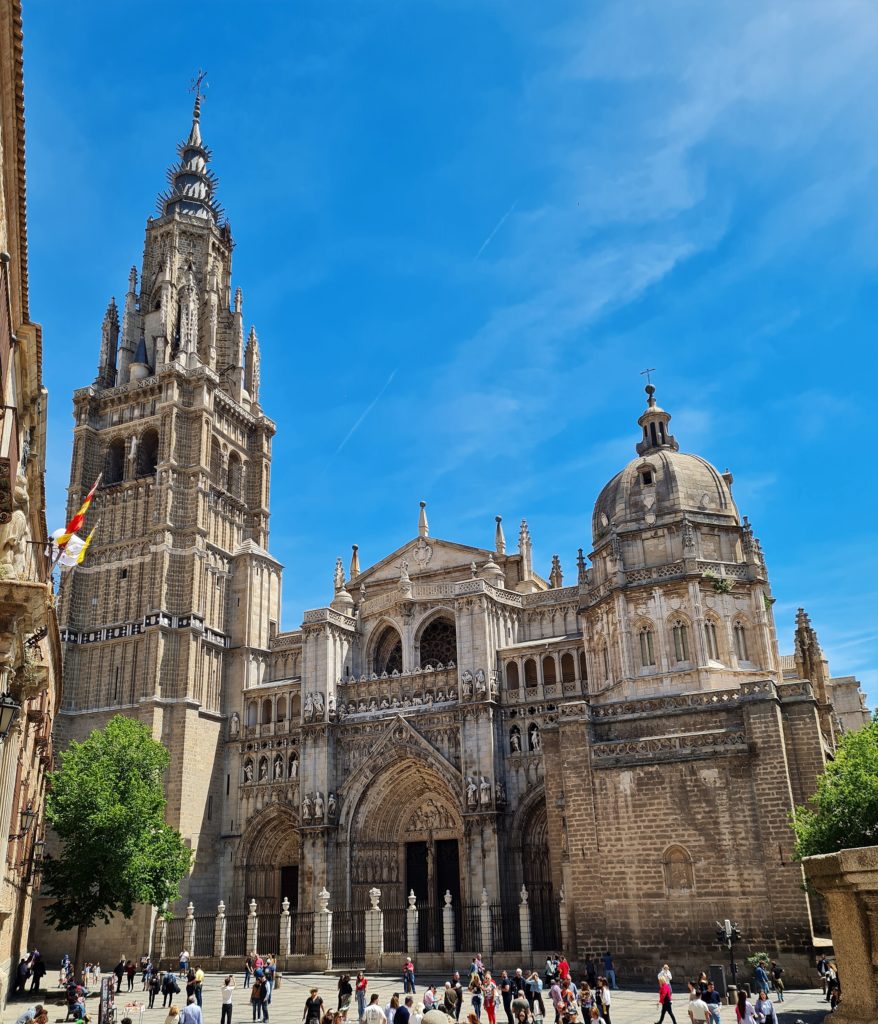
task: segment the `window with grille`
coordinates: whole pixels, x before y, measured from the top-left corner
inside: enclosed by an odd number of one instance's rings
[[[654,634],[652,629],[645,625],[640,631],[639,635],[641,663],[642,667],[652,667],[656,665],[654,646]]]
[[[673,646],[676,663],[689,662],[689,650],[688,627],[685,622],[679,620],[674,623],[672,630]]]
[[[712,660],[719,661],[719,656],[716,627],[714,622],[707,620],[704,627],[706,645],[708,658]]]

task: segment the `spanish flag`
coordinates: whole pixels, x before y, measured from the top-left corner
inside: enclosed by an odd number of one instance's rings
[[[64,531],[54,539],[58,550],[63,551],[73,535],[82,527],[85,517],[94,495],[102,477],[102,472],[96,480],[79,510],[70,521]]]

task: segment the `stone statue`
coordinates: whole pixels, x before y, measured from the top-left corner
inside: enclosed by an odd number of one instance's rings
[[[336,817],[338,809],[338,804],[336,795],[332,792],[328,793],[327,810],[329,820],[334,821]]]
[[[247,760],[244,765],[244,783],[252,783],[253,779],[253,765],[251,760]]]
[[[495,799],[498,807],[506,805],[506,795],[505,788],[501,781],[495,784]]]
[[[14,509],[8,523],[0,528],[0,578],[24,579],[27,571],[27,548],[29,499],[26,484],[23,478],[19,478],[14,488]]]
[[[313,722],[314,716],[314,701],[311,693],[307,693],[305,699],[303,713],[303,720],[307,723]]]
[[[325,810],[325,805],[322,793],[318,791],[315,796],[314,805],[314,817],[316,821],[321,822],[323,821]]]
[[[281,755],[276,755],[274,762],[274,779],[278,781],[283,779],[284,770],[283,759]]]
[[[475,674],[475,680],[476,692],[478,696],[484,696],[487,691],[485,671],[479,667]]]
[[[478,794],[477,787],[473,778],[468,776],[467,783],[467,787],[466,791],[467,803],[470,808],[475,808],[478,803]]]
[[[308,822],[311,820],[313,811],[312,803],[309,795],[305,794],[302,803],[302,818],[304,822]]]
[[[473,675],[471,671],[467,669],[461,675],[461,682],[462,694],[464,698],[471,697],[473,690]]]
[[[472,560],[470,567],[471,574],[472,578],[477,578],[478,568],[476,562]]]
[[[521,734],[518,727],[514,727],[511,733],[510,742],[510,746],[511,752],[516,753],[521,752]]]
[[[334,575],[334,589],[337,592],[344,588],[345,584],[345,577],[342,560],[343,559],[337,557]]]
[[[296,780],[298,777],[298,758],[294,755],[292,755],[289,761],[288,772],[290,780]]]
[[[541,739],[539,727],[535,724],[532,724],[529,731],[530,747],[531,751],[537,752],[541,751]]]
[[[264,757],[260,762],[259,773],[259,781],[262,782],[267,781],[268,777],[268,766],[267,761]]]
[[[230,736],[237,737],[240,730],[240,718],[237,712],[236,712],[231,715],[229,730],[230,730]]]
[[[482,776],[479,788],[480,790],[480,802],[482,806],[489,806],[491,802],[491,784],[485,776]]]
[[[314,717],[316,721],[322,721],[324,716],[325,707],[323,694],[319,691],[314,694]]]
[[[331,697],[328,702],[328,720],[331,722],[335,722],[337,718],[337,714],[335,700]]]

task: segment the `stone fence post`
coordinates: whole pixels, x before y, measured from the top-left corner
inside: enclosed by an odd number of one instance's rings
[[[282,901],[282,908],[280,922],[279,949],[279,956],[286,957],[290,955],[291,949],[291,926],[290,903],[288,898],[284,897]]]
[[[194,951],[196,939],[196,923],[194,917],[194,906],[191,900],[188,904],[186,912],[186,919],[184,923],[184,945],[190,956],[194,960]]]
[[[381,892],[377,887],[372,887],[368,894],[371,906],[365,913],[365,965],[368,970],[374,971],[379,969],[384,950],[383,913],[379,904]]]
[[[317,895],[318,906],[314,919],[314,956],[325,960],[325,970],[332,970],[332,913],[328,908],[328,903],[330,899],[330,894],[324,886]]]
[[[455,951],[455,917],[450,890],[446,890],[444,897],[444,905],[442,910],[443,918],[443,950],[446,956],[453,959],[453,955]]]
[[[523,959],[528,963],[532,952],[532,935],[530,910],[528,900],[528,893],[525,885],[522,885],[520,892],[519,917],[520,933],[520,940]]]
[[[255,899],[251,899],[249,903],[249,912],[246,924],[247,946],[247,953],[251,952],[258,952],[258,924],[257,905]]]
[[[416,956],[418,952],[418,947],[419,929],[418,925],[419,919],[419,913],[416,904],[416,897],[413,890],[410,890],[410,894],[407,898],[408,902],[408,906],[406,914],[407,950],[408,955],[412,957]]]
[[[217,912],[215,921],[213,951],[214,957],[221,958],[225,956],[226,932],[226,925],[225,904],[221,899],[217,908]]]
[[[159,933],[157,945],[158,951],[158,958],[159,962],[164,961],[167,955],[166,946],[167,948],[167,920],[164,915],[167,910],[166,904],[163,909],[162,914],[157,923],[159,929]]]
[[[493,952],[493,937],[491,915],[491,909],[487,890],[483,888],[481,896],[480,916],[481,932],[481,951],[484,957],[490,962]]]

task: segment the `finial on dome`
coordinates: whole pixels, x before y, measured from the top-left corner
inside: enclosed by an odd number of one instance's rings
[[[649,382],[645,388],[647,399],[647,408],[638,420],[638,424],[643,428],[643,439],[636,445],[636,450],[639,455],[644,455],[652,451],[667,449],[678,451],[680,446],[671,434],[669,428],[670,414],[657,405],[655,397],[656,387]],[[648,376],[655,368],[641,371]]]
[[[350,565],[349,575],[352,580],[359,575],[361,571],[358,552],[359,548],[357,544],[352,544],[352,553]]]
[[[496,523],[495,538],[495,550],[497,554],[505,555],[506,547],[506,542],[504,532],[502,526],[502,516],[498,515],[495,518]]]
[[[429,536],[429,528],[425,508],[426,510],[426,501],[420,501],[420,506],[418,526],[418,535],[425,538]]]

